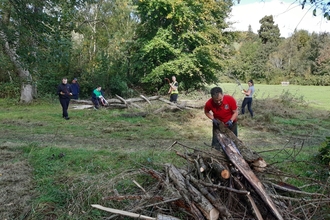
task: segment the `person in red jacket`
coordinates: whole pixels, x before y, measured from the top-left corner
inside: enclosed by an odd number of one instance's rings
[[[219,87],[215,87],[211,89],[211,97],[205,104],[204,108],[204,112],[207,117],[212,120],[213,124],[213,130],[215,129],[214,128],[219,126],[219,123],[224,123],[237,137],[237,122],[238,112],[237,103],[235,99],[231,96],[229,95],[223,95],[223,90]],[[214,136],[212,139],[212,146],[213,146],[217,145],[217,141]]]

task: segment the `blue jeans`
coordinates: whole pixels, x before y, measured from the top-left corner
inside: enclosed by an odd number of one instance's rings
[[[244,98],[241,109],[241,114],[244,114],[245,112],[245,108],[247,104],[248,111],[250,112],[251,117],[253,117],[252,102],[252,98]]]

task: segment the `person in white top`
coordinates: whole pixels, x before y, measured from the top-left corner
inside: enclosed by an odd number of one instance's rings
[[[241,110],[241,114],[244,114],[245,112],[245,108],[247,104],[248,111],[249,111],[252,118],[253,118],[254,114],[253,115],[252,104],[252,97],[255,91],[253,80],[252,79],[248,81],[248,83],[249,87],[247,91],[245,90],[242,91],[243,94],[245,94],[245,97],[242,103]]]

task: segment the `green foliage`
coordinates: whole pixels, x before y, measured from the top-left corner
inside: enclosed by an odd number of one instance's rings
[[[322,144],[319,150],[319,155],[318,155],[321,160],[321,162],[325,164],[330,165],[330,137],[326,137],[326,139]]]
[[[271,14],[270,16],[266,16],[262,18],[259,22],[261,25],[259,30],[258,31],[259,36],[263,44],[275,44],[275,46],[276,46],[280,38],[280,31],[277,24],[276,26],[274,23],[273,17]]]
[[[324,86],[329,85],[330,59],[329,52],[330,44],[330,35],[327,33],[317,34],[315,33],[311,34],[304,30],[294,31],[292,36],[286,39],[276,38],[277,40],[264,39],[265,43],[261,44],[262,37],[258,40],[249,32],[239,34],[239,43],[237,48],[237,54],[233,56],[229,62],[229,70],[241,80],[252,78],[261,82],[269,84],[278,84],[283,81],[288,81],[292,84],[303,85],[320,85]]]
[[[228,26],[225,22],[225,18],[228,14],[231,6],[231,2],[208,1],[188,1],[154,0],[152,1],[141,1],[137,2],[137,9],[141,22],[138,28],[138,39],[135,45],[135,55],[133,58],[134,64],[133,68],[140,78],[140,82],[144,83],[148,91],[155,91],[152,87],[159,91],[162,87],[164,78],[168,78],[172,75],[176,75],[181,88],[185,90],[203,87],[203,83],[216,82],[216,74],[224,68],[225,58],[229,57],[231,50],[229,44],[232,40],[233,35],[220,31]]]
[[[19,99],[20,91],[19,83],[17,82],[9,83],[11,82],[0,82],[0,91],[3,91],[0,94],[0,98],[11,98],[9,99],[17,98],[17,100]]]

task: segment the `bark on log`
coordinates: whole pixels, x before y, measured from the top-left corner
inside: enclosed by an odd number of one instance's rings
[[[245,195],[247,197],[245,197],[249,204],[251,205],[251,209],[253,214],[256,218],[258,220],[263,220],[263,218],[255,202],[250,193]],[[234,183],[237,189],[242,190],[246,190],[243,184],[235,177],[233,177]]]
[[[171,112],[176,111],[182,110],[181,111],[183,110],[181,109],[174,105],[175,106],[171,105],[166,105],[162,106],[162,107],[158,109],[153,112],[154,114],[158,114],[162,112],[164,112],[168,110],[173,111]]]
[[[170,177],[178,188],[178,189],[181,194],[183,198],[185,198],[186,202],[190,203],[195,204],[207,219],[214,220],[212,219],[217,220],[219,217],[219,212],[202,194],[193,186],[186,182],[185,178],[182,175],[177,168],[170,164],[165,165],[168,167]],[[190,199],[188,195],[193,195]],[[194,203],[192,201],[193,199]]]
[[[249,182],[256,191],[263,201],[265,202],[269,209],[277,219],[282,220],[283,220],[283,218],[277,209],[277,208],[274,203],[270,197],[267,193],[261,182],[254,173],[249,166],[247,162],[243,159],[242,155],[238,152],[236,147],[234,143],[223,134],[219,133],[217,137],[218,140],[222,147],[222,148],[230,160],[244,176]]]
[[[199,165],[200,165],[199,169],[201,173],[205,171],[207,168],[207,166],[206,166],[202,157],[201,157],[199,158],[198,159]]]
[[[237,138],[237,136],[222,123],[220,123],[219,127],[219,131],[218,129],[214,129],[214,134],[216,137],[219,136],[220,133],[223,134],[234,142],[235,146],[239,149],[240,153],[247,162],[252,163],[260,158],[262,158],[258,153],[253,151],[249,148],[245,146],[243,142]]]
[[[214,170],[218,177],[220,177],[224,179],[229,179],[229,178],[231,174],[228,168],[223,165],[220,163],[214,163],[212,164],[211,165],[212,169]]]
[[[148,102],[148,104],[150,104],[151,106],[151,101],[150,103],[149,99],[142,95],[139,96],[144,99],[144,100]]]
[[[215,208],[219,211],[219,215],[222,217],[227,217],[231,216],[228,210],[225,206],[221,205],[218,199],[216,198],[210,193],[209,192],[205,186],[198,180],[191,175],[187,175],[189,174],[184,170],[180,170],[180,171],[188,180],[193,182],[194,184],[202,194],[204,196],[208,199]]]
[[[123,98],[116,94],[115,96],[120,100],[126,105],[128,105],[127,101]]]
[[[159,100],[164,102],[170,105],[177,105],[175,103],[171,102],[170,101],[163,98],[159,98]]]

